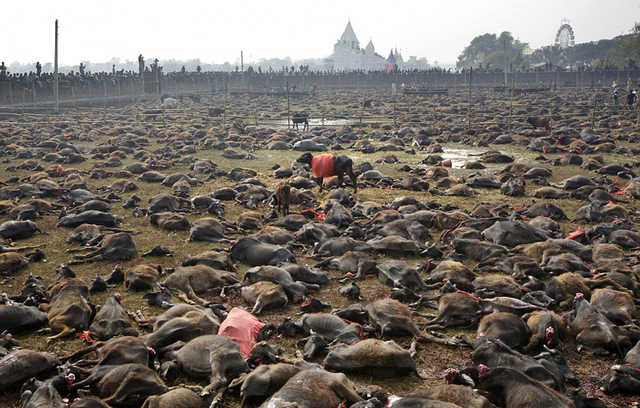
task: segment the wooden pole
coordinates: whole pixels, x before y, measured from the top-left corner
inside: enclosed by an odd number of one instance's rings
[[[290,129],[290,100],[289,89],[288,80],[286,83],[286,87],[287,105],[287,129]]]
[[[226,119],[227,103],[228,83],[225,83],[224,105],[223,108],[224,112],[223,113],[223,129],[225,128],[226,124]]]
[[[510,96],[510,104],[508,120],[508,131],[510,134],[511,130],[511,126],[512,110],[513,106],[514,86],[514,79],[512,79],[511,91]]]
[[[597,101],[597,89],[594,95],[594,100],[592,118],[591,129],[593,130],[595,126],[596,107]]]
[[[467,120],[468,118],[468,129],[472,128],[471,127],[471,103],[472,83],[472,79],[473,69],[472,67],[470,68],[469,77],[468,100],[468,115]]]
[[[58,94],[58,21],[56,18],[55,23],[55,40],[54,63],[54,82],[53,86],[54,96],[54,108],[57,113],[59,107]]]

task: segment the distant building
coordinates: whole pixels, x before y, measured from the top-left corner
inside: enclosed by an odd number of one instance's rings
[[[367,71],[379,71],[387,69],[388,64],[388,60],[375,52],[375,48],[371,40],[368,43],[364,49],[360,48],[360,44],[349,21],[341,37],[334,46],[333,59],[333,69],[336,71],[352,71],[356,70]],[[395,63],[401,68],[402,57],[397,51],[394,53],[395,59]]]

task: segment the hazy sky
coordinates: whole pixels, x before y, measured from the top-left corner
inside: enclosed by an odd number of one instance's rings
[[[173,59],[199,59],[207,63],[237,62],[243,49],[245,62],[273,57],[298,59],[323,57],[333,53],[333,46],[350,20],[362,48],[372,39],[377,53],[387,56],[391,47],[398,47],[406,60],[410,56],[425,57],[431,62],[452,63],[473,38],[482,34],[509,31],[517,38],[534,48],[552,44],[562,19],[568,18],[575,34],[576,43],[592,41],[628,33],[635,22],[640,21],[640,0],[394,0],[380,1],[376,0],[268,1],[263,0],[151,1],[144,0],[70,1],[33,0],[26,2],[11,0],[2,4],[0,60],[10,63],[16,61],[24,63],[53,62],[54,50],[54,20],[59,19],[59,65],[77,65],[80,61],[105,62],[114,57],[135,61],[141,52],[146,58]]]

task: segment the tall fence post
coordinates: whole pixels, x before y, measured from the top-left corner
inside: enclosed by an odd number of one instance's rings
[[[73,103],[73,108],[76,108],[77,106],[76,102],[75,89],[76,84],[72,84],[71,87],[71,95]]]
[[[596,107],[597,101],[597,89],[594,95],[594,100],[592,116],[591,125],[591,129],[593,130],[595,126]]]
[[[514,88],[515,84],[514,83],[514,79],[512,79],[511,89],[510,96],[510,103],[508,119],[508,133],[512,132],[511,131],[511,126],[512,112],[513,104]]]
[[[287,129],[290,129],[290,101],[289,88],[288,81],[286,81],[286,87],[287,105]]]
[[[224,109],[223,116],[223,129],[224,129],[226,125],[226,121],[227,103],[228,83],[225,84],[224,104],[223,111]]]
[[[471,66],[469,73],[469,78],[468,99],[468,113],[467,117],[468,123],[468,129],[471,129],[471,104],[472,84],[472,79],[473,69]]]
[[[32,83],[32,88],[33,106],[35,110],[37,108],[36,93],[36,82],[35,79]]]
[[[10,105],[13,106],[13,97],[12,86],[12,82],[9,82],[9,91]],[[13,113],[13,108],[12,111]]]

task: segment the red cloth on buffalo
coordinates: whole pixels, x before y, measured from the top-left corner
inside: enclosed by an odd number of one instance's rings
[[[230,312],[222,323],[219,328],[218,334],[225,336],[237,343],[240,349],[242,356],[247,359],[253,347],[257,342],[259,331],[266,325],[256,317],[247,311],[238,307],[234,307]]]
[[[330,154],[326,154],[313,157],[311,165],[313,171],[316,177],[320,178],[331,177],[336,175],[334,167],[334,155]]]

